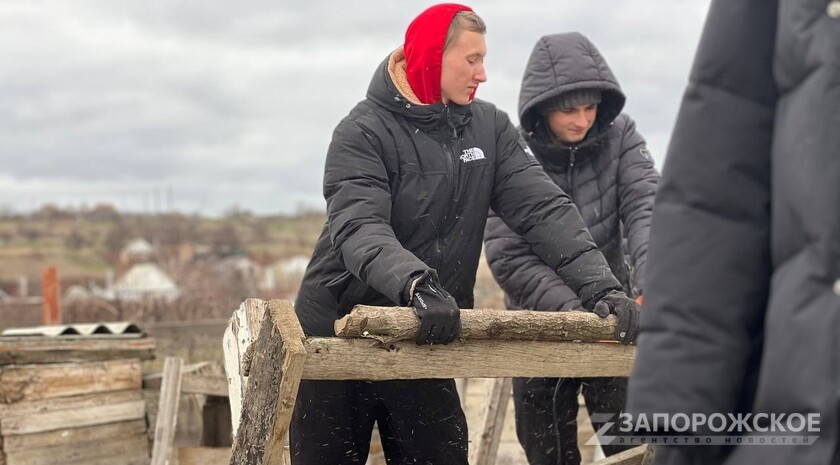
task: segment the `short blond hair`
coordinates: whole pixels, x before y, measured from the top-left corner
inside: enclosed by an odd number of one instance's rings
[[[464,10],[457,12],[450,24],[447,34],[444,46],[444,51],[451,47],[458,38],[462,32],[466,30],[482,34],[486,34],[486,24],[474,11]]]

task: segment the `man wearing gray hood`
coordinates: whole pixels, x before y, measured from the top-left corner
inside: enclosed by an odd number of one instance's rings
[[[627,293],[640,297],[644,288],[644,274],[652,208],[659,178],[643,138],[636,132],[634,120],[621,112],[626,99],[607,63],[592,43],[578,32],[544,36],[538,41],[530,57],[522,82],[519,101],[520,136],[550,178],[565,191],[578,208],[596,244]],[[555,378],[517,378],[513,383],[517,434],[531,465],[579,464],[581,459],[577,444],[577,395],[582,392],[589,412],[618,414],[623,408],[626,389],[626,378],[559,379]],[[547,311],[565,311],[582,309],[580,297],[548,266],[534,252],[523,237],[511,230],[492,212],[485,229],[485,252],[493,275],[505,293],[506,306],[510,309],[529,309]],[[626,330],[624,342],[633,342],[638,331],[638,313],[631,313],[628,320],[620,323]],[[604,453],[611,455],[626,448],[621,446],[604,446]]]

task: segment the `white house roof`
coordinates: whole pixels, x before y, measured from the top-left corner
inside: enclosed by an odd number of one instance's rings
[[[120,298],[161,297],[170,298],[180,296],[180,290],[174,281],[162,270],[156,265],[152,263],[141,263],[135,265],[126,272],[115,284],[113,288],[115,297]]]

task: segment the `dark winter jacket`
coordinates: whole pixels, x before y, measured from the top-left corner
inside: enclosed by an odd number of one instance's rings
[[[436,269],[443,286],[463,309],[473,307],[473,290],[488,208],[492,207],[516,231],[524,235],[545,262],[564,276],[583,298],[589,308],[606,292],[620,287],[568,197],[544,174],[536,161],[527,155],[508,117],[489,103],[477,100],[466,106],[436,104],[417,105],[407,98],[403,83],[402,50],[398,50],[381,64],[374,75],[365,100],[360,103],[338,124],[328,151],[324,179],[324,194],[327,201],[328,219],[304,278],[295,306],[306,334],[325,336],[334,335],[333,323],[357,304],[406,305],[408,281],[426,270]]]
[[[520,95],[521,134],[550,178],[566,192],[578,208],[594,240],[606,258],[614,274],[630,293],[630,280],[625,255],[630,257],[636,294],[642,291],[651,212],[659,178],[643,139],[635,130],[635,123],[626,115],[621,113],[625,98],[615,77],[597,49],[581,33],[546,35],[537,43],[526,68]],[[504,291],[507,308],[546,310],[566,310],[580,307],[580,300],[561,278],[535,254],[524,237],[517,235],[492,213],[485,230],[485,253],[494,276]],[[539,107],[553,97],[583,86],[602,90],[602,100],[595,123],[585,139],[575,146],[567,146],[553,142]]]
[[[819,440],[809,445],[660,447],[657,464],[838,464],[840,377],[840,102],[840,13],[837,1],[714,0],[711,7],[672,139],[654,212],[645,301],[635,369],[630,382],[629,409],[635,415],[713,413],[784,414],[784,429],[789,415],[819,414]],[[776,432],[744,432],[747,437],[784,435]],[[795,436],[815,435],[805,430]]]

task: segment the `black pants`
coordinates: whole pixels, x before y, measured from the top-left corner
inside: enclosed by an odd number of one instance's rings
[[[454,380],[424,380],[362,381],[301,381],[290,429],[291,465],[339,465],[366,464],[374,421],[378,425],[387,465],[417,464],[442,465],[468,465],[468,435],[466,422]]]
[[[513,378],[513,391],[517,436],[526,454],[530,465],[578,465],[581,460],[578,444],[577,416],[578,412],[578,394],[582,391],[589,413],[614,413],[613,421],[617,421],[625,403],[627,382],[627,378],[565,378],[558,386],[559,378]],[[614,446],[602,446],[605,455],[610,456],[627,449],[633,446]],[[604,423],[593,423],[596,432]]]

